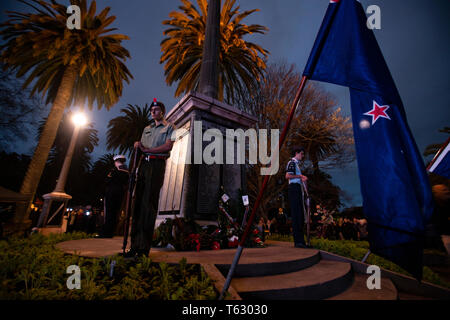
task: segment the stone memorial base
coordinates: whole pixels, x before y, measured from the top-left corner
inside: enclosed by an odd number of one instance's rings
[[[226,134],[226,129],[248,129],[256,123],[256,118],[234,107],[197,92],[191,92],[182,98],[179,103],[166,115],[167,121],[175,125],[177,132],[177,138],[172,149],[170,158],[166,161],[165,178],[160,194],[159,211],[156,226],[167,218],[183,217],[195,219],[199,224],[217,224],[218,207],[220,196],[220,189],[222,185],[225,191],[230,197],[232,202],[241,201],[239,190],[245,192],[245,165],[236,162],[225,163],[227,153],[225,140],[230,139]],[[222,156],[223,161],[219,163],[206,164],[203,158],[205,150],[211,142],[219,143]],[[208,140],[202,135],[209,129],[214,129],[217,136]],[[234,147],[236,138],[232,137],[232,142]],[[235,149],[234,154],[234,160],[238,157]]]

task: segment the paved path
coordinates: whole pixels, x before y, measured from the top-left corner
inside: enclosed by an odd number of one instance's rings
[[[72,254],[76,254],[80,256],[89,257],[105,257],[117,254],[122,252],[123,237],[113,237],[115,238],[103,239],[95,239],[95,238],[67,241],[56,244],[56,247],[60,249],[66,253]]]
[[[294,248],[292,243],[284,242],[275,242],[267,241],[267,248],[248,248],[244,249],[240,261],[241,264],[248,264],[263,263],[269,260],[273,263],[290,261],[294,255],[300,259],[305,259],[317,254],[319,250],[309,249],[302,249]],[[201,250],[200,252],[190,251],[174,251],[163,248],[152,248],[149,256],[156,262],[178,263],[183,257],[186,258],[188,263],[197,264],[205,263],[216,264],[230,264],[233,258],[237,249],[211,250]],[[58,243],[56,247],[69,254],[75,254],[86,257],[105,257],[117,254],[122,252],[123,241],[123,237],[115,237],[110,239],[88,239],[74,240]]]

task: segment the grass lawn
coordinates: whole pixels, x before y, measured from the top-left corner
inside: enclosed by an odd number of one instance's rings
[[[364,256],[367,252],[369,248],[369,243],[366,241],[338,240],[331,240],[319,238],[311,238],[311,245],[315,248],[349,258],[361,261]],[[371,253],[366,261],[367,264],[376,265],[382,268],[402,274],[412,276],[408,272],[390,261]],[[450,284],[441,278],[434,272],[430,268],[425,266],[423,269],[423,280],[444,287],[450,288]],[[267,240],[284,241],[293,242],[293,235],[285,235],[273,234],[265,238]]]

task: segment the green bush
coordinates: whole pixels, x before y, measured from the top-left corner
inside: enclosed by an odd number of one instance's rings
[[[340,240],[331,240],[320,238],[311,238],[311,244],[314,248],[332,253],[356,260],[361,261],[369,248],[369,243],[366,241]],[[367,264],[376,265],[387,270],[410,276],[412,275],[396,264],[379,256],[371,253],[366,261]],[[423,280],[431,283],[450,288],[450,284],[442,279],[428,267],[424,266],[423,269]],[[293,235],[285,235],[273,234],[265,238],[268,240],[293,242]]]
[[[88,258],[65,254],[54,246],[58,242],[85,238],[90,237],[82,232],[71,234],[51,235],[47,237],[37,234],[24,238],[13,237],[8,240],[0,241],[0,299],[54,300],[90,300],[145,299],[168,300],[176,299],[185,300],[197,300],[216,299],[217,295],[210,280],[199,265],[187,265],[185,258],[177,265],[169,265],[165,263],[153,263],[150,258],[142,257],[136,262],[127,261],[118,255],[102,259]],[[81,289],[69,290],[65,284],[70,275],[65,272],[70,265],[78,265],[81,270]],[[113,276],[109,276],[112,261],[116,261]]]

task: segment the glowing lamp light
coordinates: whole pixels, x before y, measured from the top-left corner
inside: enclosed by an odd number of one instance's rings
[[[360,128],[364,130],[370,128],[371,125],[369,121],[365,120],[361,120],[359,124]]]
[[[77,126],[83,126],[87,124],[87,120],[86,116],[82,113],[76,113],[72,118],[73,123]]]

